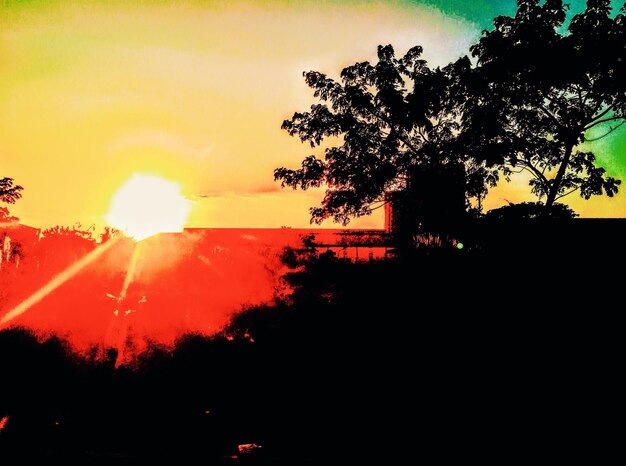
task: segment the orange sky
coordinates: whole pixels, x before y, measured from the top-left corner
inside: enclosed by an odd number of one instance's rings
[[[226,227],[241,226],[255,227],[308,226],[308,207],[318,204],[322,192],[281,191],[273,181],[273,169],[282,165],[296,166],[312,150],[280,130],[281,122],[295,111],[303,111],[314,101],[302,78],[302,71],[313,69],[336,75],[342,67],[360,60],[372,60],[377,45],[391,43],[400,54],[415,44],[423,44],[430,65],[443,65],[463,54],[480,33],[478,25],[427,7],[400,2],[199,2],[38,2],[5,7],[0,20],[0,176],[9,176],[25,187],[23,199],[10,209],[27,224],[44,227],[60,224],[103,225],[114,192],[135,173],[159,176],[178,183],[193,205],[188,226]],[[626,199],[622,194],[615,200],[600,199],[587,203],[572,203],[577,212],[589,216],[626,216]],[[512,184],[495,191],[485,204],[489,208],[508,201],[533,200],[525,184]],[[352,222],[351,227],[382,227],[381,213]]]

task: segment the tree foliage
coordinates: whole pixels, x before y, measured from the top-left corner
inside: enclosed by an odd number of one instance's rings
[[[458,95],[462,107],[463,123],[459,146],[490,165],[499,165],[507,180],[516,171],[526,171],[532,175],[530,183],[532,192],[544,200],[547,210],[559,199],[577,190],[585,200],[595,195],[616,195],[620,181],[607,175],[584,143],[607,135],[623,124],[626,107],[626,23],[623,13],[611,17],[610,0],[589,0],[584,11],[574,16],[566,28],[564,24],[568,7],[560,0],[518,0],[518,10],[514,17],[501,16],[494,19],[494,30],[484,32],[481,40],[470,49],[477,66],[467,64],[463,74],[466,87]]]
[[[431,166],[458,165],[465,169],[464,189],[467,199],[478,199],[478,210],[489,187],[494,186],[502,175],[508,181],[517,173],[525,171],[531,175],[530,190],[542,201],[547,211],[560,199],[576,191],[585,199],[598,195],[615,196],[621,181],[608,175],[586,143],[612,133],[626,121],[626,6],[617,15],[612,14],[609,0],[588,0],[586,8],[566,23],[567,6],[560,0],[519,0],[516,15],[495,17],[493,30],[484,31],[480,40],[469,49],[473,58],[464,57],[443,68],[431,69],[421,57],[422,47],[411,48],[402,58],[396,58],[392,46],[378,46],[378,63],[359,62],[342,70],[339,82],[313,70],[303,74],[319,102],[303,113],[296,112],[281,127],[313,147],[324,146],[324,157],[307,156],[299,169],[278,168],[273,175],[284,186],[304,189],[326,186],[326,194],[321,206],[311,209],[312,220],[319,223],[328,217],[345,224],[351,217],[369,214],[387,191],[402,191],[410,196],[416,181],[415,173]]]
[[[416,170],[430,165],[439,167],[467,162],[468,180],[467,191],[470,196],[481,196],[486,192],[485,183],[491,173],[484,166],[469,163],[467,158],[458,160],[451,149],[459,126],[459,120],[449,95],[456,65],[441,69],[431,69],[421,57],[422,47],[412,47],[402,58],[396,58],[393,46],[378,46],[378,63],[360,62],[342,69],[339,83],[319,71],[304,72],[306,82],[320,102],[311,106],[310,111],[302,113],[297,112],[282,124],[283,129],[315,148],[326,142],[323,160],[312,154],[304,159],[299,169],[277,168],[274,175],[285,186],[304,189],[326,185],[327,190],[321,206],[311,209],[312,221],[320,223],[327,218],[346,224],[351,217],[370,214],[376,203],[383,202],[386,191],[408,190]]]
[[[23,187],[19,185],[15,185],[12,178],[4,177],[6,178],[0,178],[0,201],[12,204],[22,197],[21,190],[22,192]]]

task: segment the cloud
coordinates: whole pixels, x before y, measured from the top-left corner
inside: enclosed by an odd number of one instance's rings
[[[233,190],[223,190],[207,191],[200,193],[193,194],[192,197],[202,199],[218,198],[239,196],[242,197],[253,197],[262,195],[269,196],[274,196],[275,194],[283,192],[283,191],[278,183],[276,185],[266,184],[268,185],[253,186],[246,188],[242,188],[235,191]]]

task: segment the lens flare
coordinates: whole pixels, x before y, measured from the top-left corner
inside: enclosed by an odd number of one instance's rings
[[[112,247],[118,240],[116,237],[90,252],[79,260],[55,276],[45,285],[3,316],[0,320],[0,326],[3,326],[25,312],[76,275],[88,265],[92,263],[102,255],[106,251]]]
[[[180,186],[176,183],[159,177],[138,174],[134,174],[113,196],[109,212],[105,218],[109,225],[121,230],[138,241],[161,232],[181,232],[186,224],[188,216],[191,210],[191,202],[182,195]]]

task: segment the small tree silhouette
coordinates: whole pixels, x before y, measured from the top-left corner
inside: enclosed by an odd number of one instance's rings
[[[0,231],[0,270],[2,267],[2,262],[12,262],[18,267],[21,260],[24,256],[21,244],[12,240],[11,236],[7,236],[6,231]],[[12,178],[0,178],[0,201],[6,203],[13,204],[22,197],[21,192],[23,186],[15,185]],[[0,206],[0,229],[4,224],[11,223],[16,224],[20,219],[10,214],[8,208]]]

